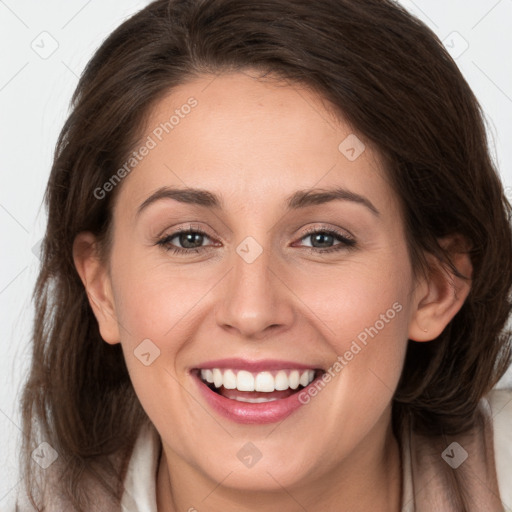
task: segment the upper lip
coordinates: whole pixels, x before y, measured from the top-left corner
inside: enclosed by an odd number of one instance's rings
[[[272,359],[256,360],[251,360],[239,358],[228,358],[219,360],[209,361],[200,364],[195,367],[197,369],[211,369],[216,368],[223,369],[233,369],[244,370],[252,372],[259,372],[269,370],[300,369],[321,369],[317,365],[298,363],[299,362]]]

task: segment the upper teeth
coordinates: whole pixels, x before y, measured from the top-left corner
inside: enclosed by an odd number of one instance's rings
[[[253,373],[244,370],[222,369],[215,368],[213,369],[202,369],[200,373],[203,380],[209,383],[213,383],[216,388],[223,386],[227,389],[236,389],[240,391],[249,391],[270,392],[290,389],[297,389],[299,385],[307,386],[314,380],[315,370],[311,369],[307,370],[280,370],[276,372],[265,371],[257,373]]]

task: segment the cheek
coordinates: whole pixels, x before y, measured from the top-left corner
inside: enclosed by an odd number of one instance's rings
[[[116,315],[121,326],[121,343],[130,377],[139,399],[150,418],[157,423],[174,422],[178,414],[185,421],[180,409],[186,400],[187,376],[182,374],[186,354],[194,351],[192,340],[204,316],[203,307],[206,296],[219,280],[218,272],[194,270],[191,265],[186,272],[165,262],[155,265],[154,261],[142,255],[124,253],[119,251],[112,263],[112,279],[115,293]],[[190,417],[194,417],[198,414],[193,405]],[[161,397],[165,397],[166,407],[162,407]]]
[[[412,278],[405,250],[403,256],[397,251],[393,256],[370,259],[341,267],[335,272],[330,269],[324,273],[320,272],[301,281],[303,285],[295,291],[307,304],[316,318],[315,322],[328,342],[332,357],[330,368],[332,392],[336,394],[335,402],[343,404],[338,411],[372,410],[378,416],[391,399],[400,377],[407,346],[409,322],[409,306]]]
[[[399,258],[366,258],[360,261],[354,260],[338,267],[325,268],[301,277],[295,277],[294,291],[306,304],[332,346],[339,355],[350,349],[351,342],[357,340],[362,344],[376,338],[402,338],[399,334],[406,333],[408,320],[406,312],[412,281],[407,268],[407,259],[401,266]]]
[[[165,425],[174,424],[180,417],[185,429],[194,427],[186,423],[191,415],[183,415],[182,407],[185,402],[182,369],[182,352],[188,345],[195,320],[195,307],[209,288],[208,284],[195,278],[184,278],[164,265],[155,266],[149,261],[134,257],[129,260],[126,254],[122,265],[118,263],[117,270],[112,276],[115,292],[116,314],[121,326],[121,343],[130,378],[140,402],[148,415],[161,431],[165,431]]]
[[[145,262],[142,258],[133,258],[129,264],[120,266],[124,270],[113,276],[115,292],[116,314],[124,329],[123,342],[135,343],[139,340],[146,338],[161,340],[172,338],[172,330],[178,330],[187,324],[190,315],[219,277],[203,272],[193,272],[189,269],[180,271],[165,263],[157,265],[150,261]]]

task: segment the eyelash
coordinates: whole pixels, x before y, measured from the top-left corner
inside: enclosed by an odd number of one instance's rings
[[[335,252],[345,249],[348,250],[355,248],[357,244],[355,240],[346,236],[335,230],[332,229],[310,228],[306,232],[299,240],[309,237],[316,234],[324,234],[332,236],[340,242],[342,242],[329,248],[303,247],[310,252],[320,254]],[[212,238],[205,232],[198,228],[188,227],[190,228],[180,229],[159,239],[155,244],[174,254],[185,254],[198,253],[205,249],[208,250],[209,246],[203,246],[195,248],[184,248],[178,247],[170,243],[171,240],[182,234],[198,234],[207,238]]]

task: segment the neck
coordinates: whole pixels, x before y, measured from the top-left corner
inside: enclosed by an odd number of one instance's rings
[[[314,474],[309,474],[294,486],[275,490],[250,491],[230,487],[229,480],[230,470],[226,471],[226,477],[220,482],[216,482],[184,461],[164,445],[158,471],[157,486],[157,498],[158,512],[198,511],[203,512],[256,512],[262,510],[270,512],[295,512],[302,509],[311,512],[334,510],[341,512],[365,512],[369,510],[378,510],[382,512],[399,512],[401,505],[401,467],[399,446],[389,425],[381,437],[361,443],[346,460],[334,467],[319,468]],[[277,482],[269,476],[269,481],[275,489]]]

